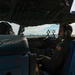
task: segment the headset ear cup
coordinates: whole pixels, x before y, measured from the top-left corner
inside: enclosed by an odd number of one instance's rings
[[[68,29],[65,33],[65,36],[70,36],[71,35],[71,31],[69,30]]]

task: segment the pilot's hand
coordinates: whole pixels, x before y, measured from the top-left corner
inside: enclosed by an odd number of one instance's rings
[[[49,57],[44,55],[40,55],[38,56],[42,59],[52,59]]]

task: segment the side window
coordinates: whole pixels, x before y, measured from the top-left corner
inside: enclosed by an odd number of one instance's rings
[[[75,0],[73,0],[72,7],[71,5],[70,13],[75,14]]]
[[[11,27],[12,25],[13,30],[15,33],[15,35],[17,35],[19,30],[20,25],[14,23],[10,23]]]
[[[73,36],[75,37],[75,23],[71,23],[70,25],[71,25],[73,30],[72,35]]]

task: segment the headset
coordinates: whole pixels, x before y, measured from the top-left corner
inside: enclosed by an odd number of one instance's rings
[[[71,26],[67,24],[68,25],[64,25],[64,32],[65,30],[64,34],[66,37],[71,36],[72,31],[72,27]]]
[[[71,31],[70,30],[66,30],[64,34],[66,37],[71,35]]]

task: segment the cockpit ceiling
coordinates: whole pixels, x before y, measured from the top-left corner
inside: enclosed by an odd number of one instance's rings
[[[70,14],[70,10],[72,2],[72,0],[0,0],[0,20],[3,21],[7,21],[16,23],[21,25],[28,26],[32,26],[44,24],[57,23],[70,23],[75,22],[75,15]]]

